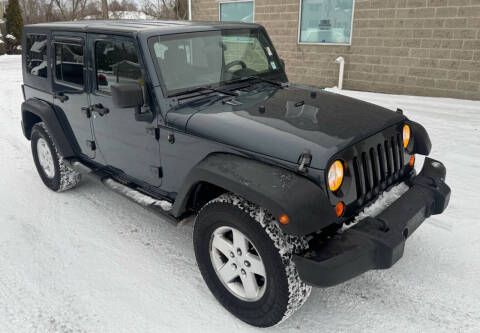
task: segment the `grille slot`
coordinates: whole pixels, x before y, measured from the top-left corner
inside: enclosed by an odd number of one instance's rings
[[[378,194],[379,190],[384,190],[386,187],[394,182],[401,176],[404,166],[403,148],[400,133],[389,138],[382,143],[378,144],[359,154],[352,159],[357,192],[357,199],[370,199],[373,194]]]

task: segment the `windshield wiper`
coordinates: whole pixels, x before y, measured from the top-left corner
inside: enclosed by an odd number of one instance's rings
[[[285,84],[281,82],[276,81],[267,79],[257,76],[247,76],[249,77],[245,77],[238,80],[241,81],[243,81],[254,80],[254,79],[271,84],[279,87],[284,88],[285,86]]]
[[[200,87],[192,89],[184,90],[174,94],[173,94],[168,97],[174,97],[182,95],[189,94],[197,92],[207,91],[220,93],[225,95],[234,96],[238,96],[238,94],[234,92],[226,91],[223,90],[205,86],[204,87]]]

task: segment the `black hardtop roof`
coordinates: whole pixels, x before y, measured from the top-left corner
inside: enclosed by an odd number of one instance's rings
[[[188,32],[228,29],[256,28],[261,26],[256,24],[238,22],[200,21],[186,21],[164,20],[79,20],[81,21],[59,22],[43,23],[24,26],[27,30],[31,31],[37,28],[48,30],[62,31],[97,32],[114,32],[123,33],[146,32],[154,32],[160,34],[166,34]]]

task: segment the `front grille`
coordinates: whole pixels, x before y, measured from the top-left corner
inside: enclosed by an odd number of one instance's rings
[[[353,167],[355,178],[357,193],[357,199],[368,200],[382,191],[399,179],[403,175],[404,169],[404,162],[403,145],[400,133],[388,138],[383,142],[381,142],[358,154],[353,159]]]

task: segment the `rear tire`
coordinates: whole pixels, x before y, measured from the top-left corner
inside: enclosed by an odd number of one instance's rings
[[[49,133],[47,128],[43,122],[39,122],[33,126],[31,134],[31,146],[33,158],[38,172],[44,184],[53,191],[60,192],[70,189],[78,185],[81,180],[81,174],[74,170],[68,165],[65,162],[56,147],[53,139]]]
[[[292,254],[307,248],[308,244],[304,238],[285,235],[280,229],[271,215],[262,208],[257,206],[238,196],[230,194],[224,194],[205,205],[199,213],[195,221],[193,241],[197,262],[202,275],[211,292],[226,309],[243,321],[249,324],[260,327],[269,327],[277,324],[286,319],[304,304],[311,292],[311,287],[301,281],[292,258]],[[254,274],[259,291],[257,297],[247,297],[241,292],[244,281],[241,276],[245,277],[245,271],[237,273],[244,269],[249,273],[248,268],[253,267],[254,263],[244,266],[245,254],[240,251],[240,258],[237,252],[237,243],[234,238],[244,235],[248,249],[248,255],[259,258],[264,267],[262,274]],[[226,241],[225,254],[218,251],[219,255],[216,260],[212,255],[217,249],[215,240],[219,232]],[[222,268],[234,270],[227,272],[228,284],[225,279]],[[223,260],[224,266],[218,264],[218,259]],[[233,247],[235,253],[231,254],[229,245]],[[265,277],[261,278],[264,271]]]

